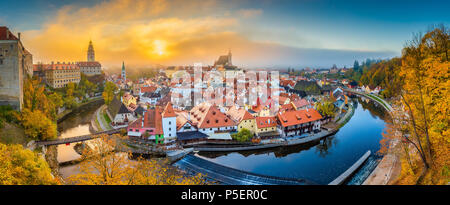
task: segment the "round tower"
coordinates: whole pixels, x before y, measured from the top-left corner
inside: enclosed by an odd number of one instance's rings
[[[88,62],[92,62],[95,61],[95,54],[92,42],[91,40],[89,43],[87,55],[87,60]]]

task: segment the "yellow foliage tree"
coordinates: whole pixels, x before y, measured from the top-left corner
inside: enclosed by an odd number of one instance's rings
[[[35,153],[34,154],[31,150],[23,149],[22,145],[6,145],[0,143],[0,185],[54,185],[60,183],[51,175],[51,171],[45,160]]]
[[[419,184],[447,184],[450,180],[450,138],[448,126],[449,126],[449,93],[448,88],[450,87],[449,72],[450,65],[448,54],[450,51],[450,34],[449,29],[442,25],[432,30],[424,35],[418,35],[403,49],[402,60],[399,75],[403,81],[400,101],[406,116],[404,123],[407,127],[403,131],[402,137],[414,146],[414,151],[415,155],[412,155],[412,164],[416,161],[423,163],[416,165],[421,172],[413,172],[413,176],[402,178],[406,180],[399,183],[408,183],[412,181]],[[404,177],[407,170],[402,170]]]
[[[21,114],[20,119],[21,123],[24,128],[25,134],[30,137],[36,140],[44,140],[55,139],[57,136],[57,127],[55,123],[49,119],[47,117],[44,113],[39,110],[36,110],[32,111],[28,109],[24,109]]]
[[[203,184],[204,180],[200,175],[192,177],[184,177],[168,167],[166,163],[153,160],[147,160],[143,159],[133,160],[128,159],[128,154],[124,153],[115,153],[114,150],[117,146],[121,146],[119,142],[123,139],[120,135],[114,135],[110,136],[106,135],[102,135],[91,143],[92,148],[86,148],[83,152],[83,160],[79,165],[80,173],[72,176],[68,178],[68,183],[71,184],[96,185],[158,185],[169,184],[173,185],[178,184]]]

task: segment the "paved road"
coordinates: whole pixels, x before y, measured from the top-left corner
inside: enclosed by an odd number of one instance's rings
[[[106,124],[108,123],[104,121],[104,118],[101,111],[105,109],[106,105],[102,105],[98,110],[97,108],[96,114],[97,120],[99,123],[100,127],[102,130],[103,131],[109,130],[112,128]]]

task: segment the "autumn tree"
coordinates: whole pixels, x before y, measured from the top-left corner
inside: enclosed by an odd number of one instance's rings
[[[114,94],[117,90],[118,89],[116,85],[112,82],[108,81],[105,86],[104,91],[102,94],[103,97],[106,105],[109,105],[113,99],[114,98]]]
[[[450,87],[449,74],[450,63],[448,59],[448,54],[450,46],[450,34],[449,29],[442,25],[434,28],[424,35],[418,34],[409,42],[403,50],[400,69],[398,74],[402,81],[399,104],[404,113],[402,126],[395,128],[397,132],[401,133],[401,138],[408,143],[408,148],[412,147],[413,156],[408,155],[408,158],[402,158],[402,160],[408,160],[411,165],[417,167],[417,171],[413,172],[415,179],[407,182],[422,184],[445,184],[449,182],[450,177],[450,167],[449,163],[450,159],[450,139],[448,127],[449,123],[449,98],[450,94],[448,88]]]
[[[44,140],[55,139],[57,136],[57,128],[56,123],[55,123],[47,117],[44,113],[39,110],[36,110],[32,111],[28,109],[24,109],[21,114],[20,119],[21,123],[24,128],[25,134],[35,140]]]
[[[167,163],[144,159],[130,160],[127,153],[115,153],[114,150],[120,146],[123,139],[120,135],[102,135],[92,142],[90,147],[85,148],[83,152],[83,160],[79,165],[80,173],[72,176],[68,178],[68,184],[99,185],[149,185],[200,184],[204,184],[203,178],[199,175],[191,177],[186,177],[181,175],[175,171],[170,169]]]
[[[44,159],[37,154],[30,150],[23,149],[22,145],[7,145],[0,143],[0,185],[53,185],[58,184],[58,181],[51,176],[51,171],[48,165]]]
[[[322,115],[330,117],[334,117],[336,108],[335,107],[331,100],[330,101],[329,99],[322,102],[321,102],[317,105],[317,109]]]

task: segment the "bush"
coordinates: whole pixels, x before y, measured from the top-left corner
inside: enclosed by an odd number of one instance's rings
[[[233,139],[238,141],[241,142],[246,142],[250,141],[253,136],[253,135],[250,131],[250,130],[243,128],[242,130],[237,133],[232,135],[232,137]]]

